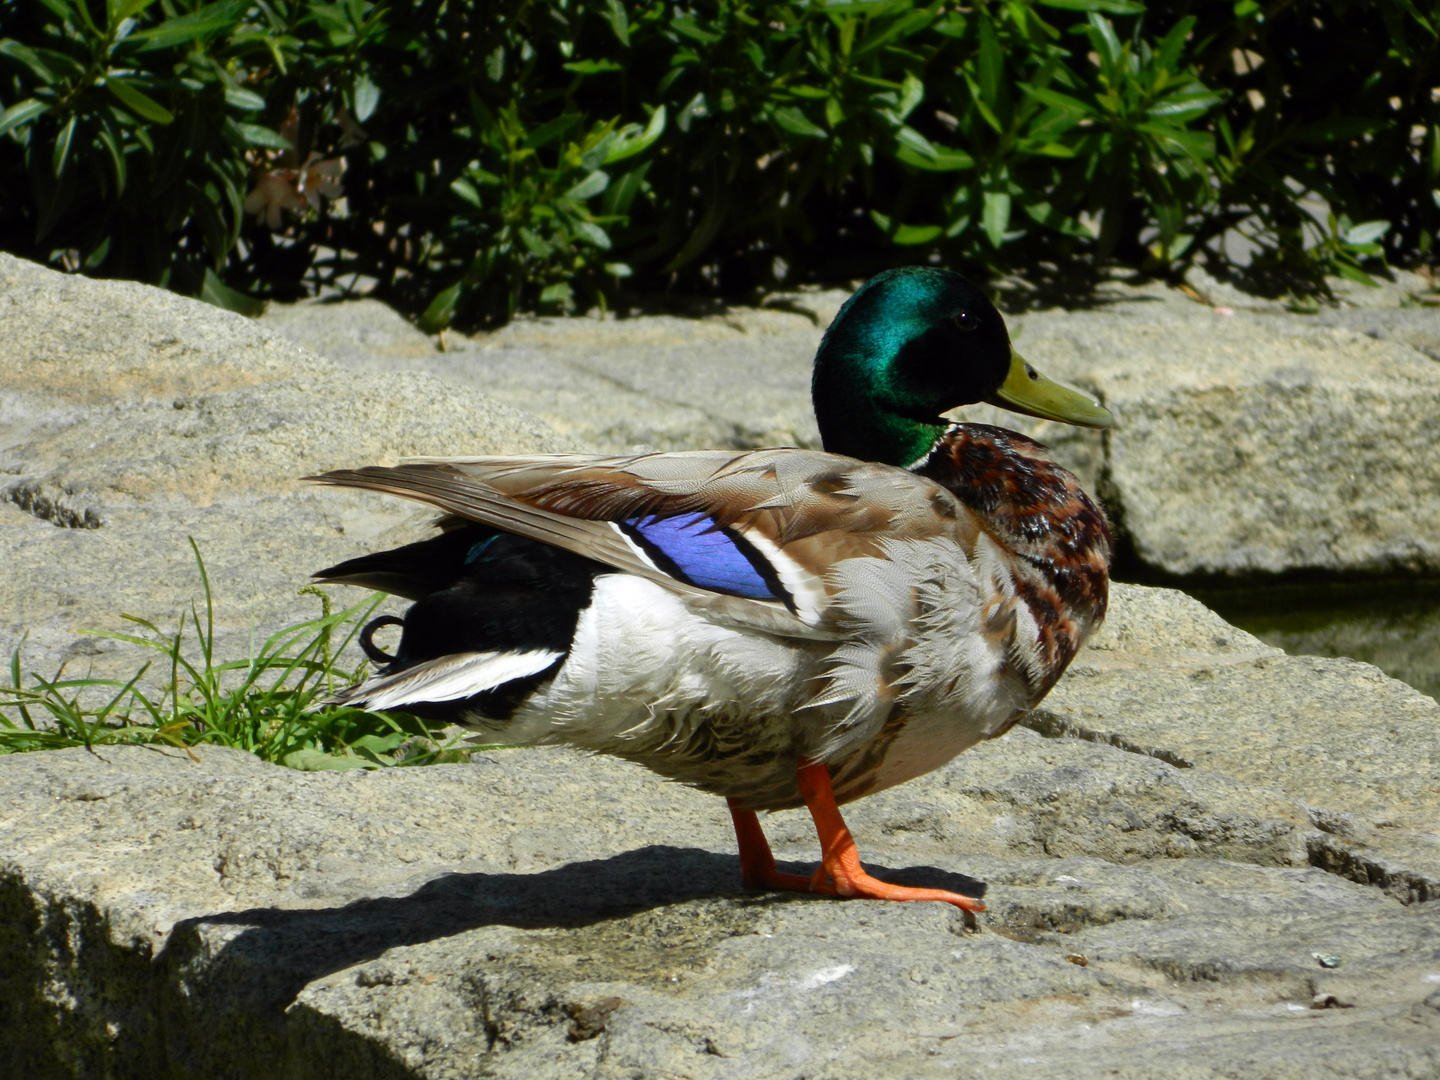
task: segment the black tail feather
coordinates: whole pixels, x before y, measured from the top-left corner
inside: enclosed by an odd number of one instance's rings
[[[465,572],[467,557],[474,546],[497,535],[496,530],[473,524],[468,528],[449,530],[429,539],[390,550],[357,557],[317,572],[311,576],[327,583],[346,584],[373,589],[414,601],[446,588],[455,583]]]
[[[389,614],[370,621],[361,633],[360,646],[385,675],[393,675],[421,663],[452,654],[544,650],[568,655],[580,614],[591,602],[595,578],[611,568],[566,551],[479,525],[449,530],[429,540],[353,559],[313,575],[322,581],[371,587],[415,601],[402,620]],[[422,717],[458,721],[480,715],[493,719],[506,719],[527,695],[555,674],[563,660],[543,672],[515,680],[470,699],[408,703],[405,710]],[[372,640],[374,631],[397,623],[404,627],[396,654],[384,653]]]

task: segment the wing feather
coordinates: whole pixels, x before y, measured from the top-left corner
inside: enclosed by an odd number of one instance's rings
[[[908,472],[822,452],[788,449],[743,452],[703,451],[619,457],[575,455],[411,459],[397,466],[340,470],[308,478],[319,483],[367,489],[429,503],[453,515],[553,545],[660,584],[713,617],[775,633],[812,638],[834,638],[841,635],[829,571],[837,563],[854,557],[888,558],[888,541],[942,536],[963,542],[977,530],[972,515],[936,483]],[[623,524],[649,515],[670,516],[700,514],[744,537],[771,564],[793,601],[794,612],[775,600],[718,594],[667,572],[624,535]]]

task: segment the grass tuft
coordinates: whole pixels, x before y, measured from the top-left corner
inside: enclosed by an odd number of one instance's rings
[[[377,713],[351,707],[317,708],[326,696],[365,677],[367,663],[349,671],[337,660],[384,598],[380,593],[335,613],[329,595],[312,584],[298,591],[320,599],[321,616],[278,630],[249,658],[216,663],[214,652],[214,615],[211,585],[199,549],[191,539],[204,597],[203,617],[194,601],[171,636],[143,617],[123,615],[139,632],[83,630],[90,636],[125,642],[159,654],[127,680],[64,677],[64,666],[51,678],[21,671],[20,646],[11,653],[9,686],[0,686],[0,753],[109,745],[163,745],[186,749],[210,744],[246,750],[267,761],[306,771],[420,765],[467,760],[470,749],[442,736],[440,726],[404,713]],[[158,662],[168,674],[158,688],[140,681]]]

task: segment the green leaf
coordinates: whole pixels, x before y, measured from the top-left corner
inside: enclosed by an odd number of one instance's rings
[[[353,118],[358,123],[363,123],[369,119],[378,105],[381,96],[379,87],[366,75],[362,74],[356,77],[353,86]]]
[[[1011,213],[1011,196],[1004,192],[985,192],[983,197],[982,228],[992,245],[998,248],[1004,243],[1004,236],[1009,224]]]
[[[605,59],[570,62],[562,65],[564,69],[582,75],[590,75],[623,71],[622,65],[613,61]]]
[[[118,23],[136,17],[149,7],[156,0],[124,0],[115,14],[115,22]]]
[[[577,123],[583,119],[583,114],[576,112],[564,114],[537,127],[525,138],[523,145],[530,149],[538,149],[547,145],[567,132]]]
[[[1360,245],[1373,244],[1386,234],[1391,228],[1390,222],[1385,220],[1375,220],[1355,225],[1345,232],[1342,238],[1347,245]]]
[[[982,101],[993,110],[998,103],[1000,90],[1000,82],[1003,69],[1003,59],[1000,49],[999,42],[990,19],[981,18],[979,25],[978,79]]]
[[[68,157],[74,134],[78,121],[78,116],[72,115],[61,131],[53,148],[52,157],[52,164],[53,174],[57,179],[62,176]]]
[[[902,86],[900,100],[897,110],[898,115],[903,121],[920,104],[924,97],[925,89],[922,81],[907,71]]]
[[[89,36],[98,39],[104,36],[94,21],[89,11],[88,4],[80,0],[69,5],[70,16],[77,18],[85,30],[89,30]],[[46,5],[53,8],[53,0]]]
[[[890,238],[896,245],[911,246],[927,244],[939,237],[943,231],[942,226],[928,225],[902,225],[893,232]]]
[[[1152,137],[1159,143],[1179,151],[1198,165],[1202,165],[1214,157],[1215,151],[1214,137],[1207,132],[1184,130],[1167,125],[1146,122],[1136,125],[1135,130]]]
[[[417,321],[418,328],[428,334],[438,333],[448,327],[455,313],[462,290],[462,282],[456,282],[437,294]]]
[[[40,54],[12,39],[0,39],[0,56],[8,56],[26,67],[40,80],[47,85],[55,83],[60,76]]]
[[[281,759],[281,764],[299,771],[339,771],[372,768],[372,763],[360,757],[341,755],[310,747],[306,747],[286,754]]]
[[[1021,86],[1026,94],[1043,103],[1061,111],[1077,119],[1091,116],[1095,111],[1089,104],[1075,97],[1048,88]]]
[[[1221,103],[1222,98],[1207,91],[1188,91],[1169,95],[1148,108],[1145,113],[1152,118],[1166,117],[1175,120],[1184,120],[1200,116],[1212,107]]]
[[[707,195],[705,212],[679,252],[665,266],[665,273],[671,273],[698,257],[709,245],[724,223],[728,210],[728,201],[723,196],[723,188],[713,180],[706,187]]]
[[[621,216],[628,215],[630,207],[635,199],[645,187],[644,177],[649,168],[649,162],[635,169],[625,173],[618,181],[613,182],[606,191],[601,204],[603,214]]]
[[[903,163],[927,172],[955,172],[973,168],[975,161],[971,156],[960,151],[936,147],[931,155],[924,154],[902,145],[896,151],[895,158]]]
[[[148,52],[180,45],[205,35],[232,27],[244,15],[250,0],[219,0],[192,13],[168,20],[153,29],[132,33],[126,40],[126,46],[140,44],[139,52]]]
[[[174,114],[169,110],[137,88],[115,77],[111,77],[105,83],[106,87],[118,100],[139,117],[163,125],[171,123],[174,119]]]
[[[517,230],[522,243],[531,255],[541,260],[546,259],[554,252],[554,247],[528,228],[522,227]]]
[[[596,170],[564,193],[564,197],[574,199],[582,202],[604,191],[609,183],[609,177],[604,171]]]
[[[605,17],[609,23],[617,39],[623,47],[629,47],[630,43],[628,16],[622,0],[609,0]]]
[[[401,731],[393,731],[384,735],[372,734],[365,734],[351,741],[346,749],[356,752],[367,751],[372,754],[379,755],[387,755],[392,753],[411,737],[408,733]]]
[[[910,36],[938,21],[942,13],[938,10],[922,10],[912,11],[889,22],[881,18],[872,18],[869,23],[878,27],[852,52],[857,58],[873,52],[889,44],[896,39]],[[894,5],[892,10],[908,7],[907,3]]]
[[[1105,65],[1110,68],[1118,64],[1122,55],[1122,48],[1111,22],[1099,13],[1091,12],[1088,16],[1088,21],[1091,28],[1090,38]]]
[[[191,219],[190,223],[199,230],[203,247],[211,266],[223,264],[233,244],[231,224],[222,214],[222,198],[216,191],[214,185],[203,185],[187,180],[183,186],[186,207]],[[242,208],[226,192],[223,197],[223,205],[231,211],[231,220],[237,222],[243,214]],[[205,283],[202,279],[200,292],[204,293]]]
[[[1037,0],[1040,5],[1053,8],[1085,12],[1103,12],[1116,15],[1140,15],[1145,13],[1145,5],[1131,0]]]
[[[703,44],[710,44],[723,40],[723,35],[704,30],[692,19],[687,17],[677,17],[669,23],[673,29],[686,37]]]
[[[291,150],[295,148],[288,140],[272,129],[261,125],[239,123],[234,126],[244,141],[250,146],[284,150]]]
[[[116,196],[123,195],[126,185],[128,173],[125,156],[120,144],[110,126],[110,122],[107,118],[102,120],[98,135],[101,142],[110,156],[116,187]]]
[[[1412,18],[1416,20],[1432,37],[1436,35],[1436,30],[1414,5],[1413,0],[1397,0],[1400,4]]]
[[[450,183],[450,190],[464,201],[478,209],[482,207],[482,200],[476,188],[466,178],[457,178]]]
[[[1379,283],[1357,266],[1342,260],[1335,263],[1335,271],[1343,278],[1376,288],[1380,288]]]
[[[581,221],[575,221],[571,227],[575,234],[590,244],[603,250],[610,250],[611,244],[609,236],[601,227],[591,222]]]
[[[743,50],[757,72],[761,74],[767,74],[766,57],[763,47],[756,41],[752,39],[745,42]]]
[[[52,106],[31,98],[16,103],[4,112],[3,117],[0,121],[0,136],[5,133],[46,113]]]
[[[264,98],[258,94],[251,91],[232,84],[226,84],[224,92],[226,103],[232,107],[248,111],[260,111],[264,109],[266,104]]]
[[[896,131],[895,137],[898,144],[916,156],[933,161],[938,159],[939,153],[936,147],[920,133],[907,126],[903,126]]]
[[[971,94],[972,103],[985,122],[990,127],[998,134],[1004,135],[1004,126],[985,98],[980,86],[969,72],[965,72],[964,77]]]
[[[1179,67],[1179,58],[1189,36],[1197,22],[1196,16],[1187,16],[1178,21],[1166,35],[1157,48],[1154,63],[1160,71],[1173,71]]]
[[[263,314],[267,306],[266,302],[255,298],[225,285],[211,269],[207,266],[199,296],[203,301],[217,307],[253,318]]]
[[[666,108],[662,104],[651,115],[645,128],[642,133],[637,125],[629,125],[618,133],[618,137],[604,158],[603,164],[608,165],[634,156],[649,148],[664,132],[666,125]]]
[[[1064,159],[1075,159],[1078,155],[1078,151],[1074,148],[1056,142],[1048,142],[1040,144],[1025,143],[1024,148],[1027,152],[1040,156]]]
[[[772,110],[771,117],[777,125],[789,133],[803,137],[826,138],[827,134],[824,130],[814,124],[797,108],[792,106]]]

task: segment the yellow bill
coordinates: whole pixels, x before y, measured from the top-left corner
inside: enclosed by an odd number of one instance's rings
[[[1092,428],[1113,428],[1117,423],[1111,413],[1086,395],[1043,376],[1012,348],[1009,371],[1003,385],[986,402],[995,406],[1031,416]]]

